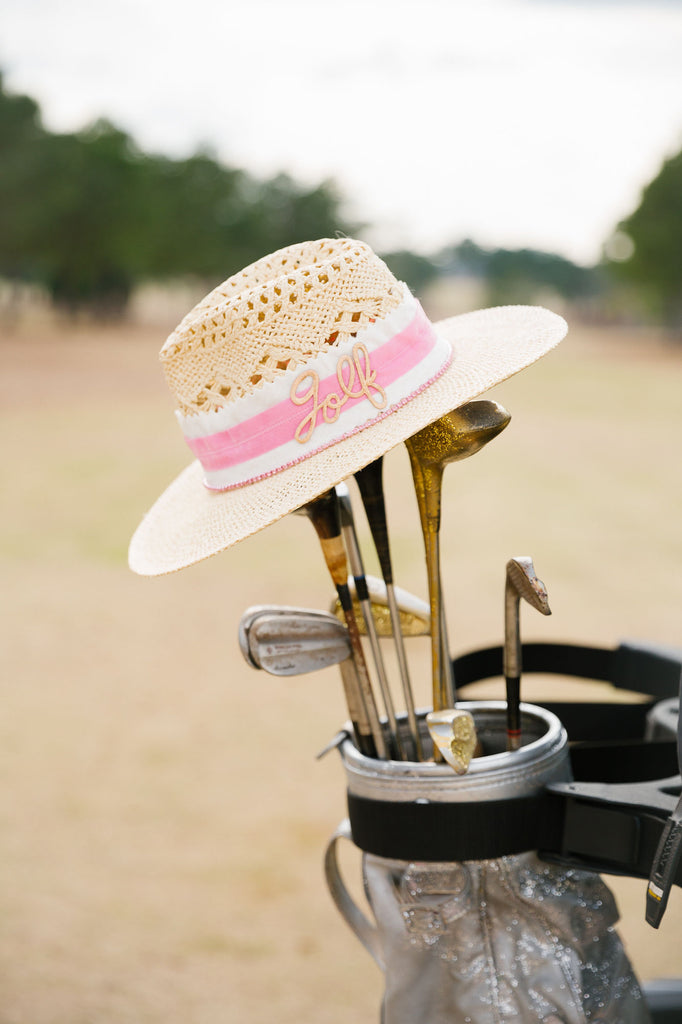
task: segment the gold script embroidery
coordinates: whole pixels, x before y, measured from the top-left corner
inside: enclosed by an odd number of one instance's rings
[[[371,368],[369,352],[364,344],[356,343],[352,350],[352,356],[344,355],[340,357],[336,370],[336,376],[341,392],[331,391],[320,401],[319,394],[320,380],[317,371],[304,371],[293,383],[290,394],[293,403],[301,406],[311,402],[313,406],[297,426],[294,436],[301,444],[309,441],[318,423],[318,413],[326,423],[335,423],[348,399],[357,399],[365,396],[378,411],[386,407],[387,399],[385,391],[376,381],[376,371]]]

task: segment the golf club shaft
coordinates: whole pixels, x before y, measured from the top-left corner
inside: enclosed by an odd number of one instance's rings
[[[448,687],[445,681],[444,663],[443,616],[440,565],[440,546],[439,542],[442,472],[440,467],[423,466],[410,438],[406,443],[411,464],[425,548],[427,576],[431,614],[432,698],[434,712],[448,707]],[[435,750],[435,755],[438,760],[440,756]]]
[[[354,614],[351,596],[347,585],[348,567],[342,538],[336,494],[332,489],[306,505],[305,509],[317,533],[327,566],[338,593],[349,634],[354,662],[357,674],[359,700],[354,700],[354,706],[363,705],[366,713],[359,726],[362,736],[366,736],[365,725],[368,729],[379,758],[386,760],[388,753],[375,702]]]
[[[361,551],[359,546],[350,496],[347,486],[343,484],[336,487],[342,532],[366,631],[373,657],[388,722],[393,751],[399,759],[406,759],[398,730],[394,706],[377,634],[364,568]]]
[[[380,564],[381,571],[387,588],[387,595],[393,591],[393,575],[382,477],[383,467],[383,458],[379,458],[354,475],[358,485]],[[392,600],[389,596],[389,606],[398,661],[401,685],[409,722],[411,736],[417,760],[423,760],[420,738],[414,710],[414,700],[397,605],[393,593]]]
[[[421,741],[411,685],[409,681],[409,674],[400,621],[400,614],[395,594],[393,583],[386,583],[387,597],[394,638],[396,638],[396,652],[401,680],[407,680],[407,685],[402,687],[405,701],[410,736],[414,749],[414,754],[417,761],[424,761],[423,747]]]
[[[439,583],[441,615],[442,660],[443,666],[444,684],[446,688],[446,708],[455,708],[457,699],[455,676],[449,644],[447,626],[447,619],[444,606],[442,582],[442,577]]]
[[[377,757],[376,745],[370,729],[366,711],[364,707],[355,660],[351,657],[339,663],[342,684],[353,729],[356,746],[363,755],[372,758]],[[352,718],[354,713],[361,716],[362,721]]]
[[[439,562],[440,549],[438,532],[428,529],[424,536],[426,552],[426,561],[432,624],[431,638],[433,711],[439,711],[448,708],[448,690],[445,680],[444,657],[443,617],[442,613]]]
[[[350,593],[347,584],[337,584],[337,591],[343,609],[352,650],[352,660],[354,665],[357,682],[358,692],[364,706],[366,717],[366,723],[375,751],[374,755],[380,759],[388,759],[388,751],[375,702],[368,673],[356,620],[354,615]],[[366,733],[363,721],[363,736]]]
[[[505,633],[503,653],[503,671],[505,678],[507,698],[507,750],[518,750],[522,743],[520,705],[520,682],[522,674],[522,649],[520,633],[520,604],[522,599],[545,616],[551,614],[545,585],[536,575],[532,559],[528,556],[519,556],[509,560],[506,567],[505,590]]]

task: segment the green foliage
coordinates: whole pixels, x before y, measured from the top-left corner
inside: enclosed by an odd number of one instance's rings
[[[440,255],[439,262],[442,267],[452,273],[468,274],[487,279],[489,304],[532,303],[536,299],[538,292],[547,291],[553,292],[571,301],[592,297],[599,290],[600,284],[598,273],[592,268],[581,266],[557,254],[530,249],[509,250],[505,249],[484,249],[469,239],[458,245],[445,250]]]
[[[648,306],[650,311],[670,327],[678,331],[682,330],[682,150],[665,161],[657,175],[644,189],[638,207],[618,225],[613,241],[620,244],[606,244],[607,263],[612,274],[636,289]],[[630,245],[622,245],[629,240]]]
[[[29,278],[34,270],[33,257],[41,238],[41,218],[34,199],[40,195],[46,178],[44,145],[45,135],[41,123],[37,104],[27,96],[11,96],[4,93],[2,77],[0,74],[0,272],[12,278]]]
[[[45,220],[39,254],[41,276],[57,304],[72,311],[85,306],[102,315],[115,315],[124,308],[133,285],[144,269],[139,248],[140,232],[145,222],[145,210],[141,188],[144,178],[143,158],[134,148],[130,138],[107,122],[100,121],[80,134],[47,136],[44,144],[51,181],[43,194],[49,216]]]
[[[418,295],[439,275],[439,268],[430,258],[412,252],[408,250],[401,250],[382,255],[384,260],[394,275],[400,280],[405,282],[413,293]]]
[[[29,97],[6,94],[0,76],[0,277],[44,283],[57,305],[72,312],[83,308],[102,316],[120,316],[136,283],[192,275],[212,285],[267,253],[297,240],[353,232],[354,228],[340,214],[341,197],[330,180],[306,189],[284,174],[262,182],[241,170],[225,166],[203,151],[181,161],[142,153],[129,136],[104,119],[75,134],[52,134],[43,129],[37,104]]]

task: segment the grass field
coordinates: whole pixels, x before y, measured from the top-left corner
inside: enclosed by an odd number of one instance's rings
[[[126,545],[140,517],[188,460],[156,358],[165,330],[73,327],[69,332],[38,324],[2,338],[0,388],[3,504],[0,555],[2,562],[0,778],[0,1024],[210,1024],[375,1021],[382,987],[380,973],[337,915],[324,886],[321,864],[324,843],[345,812],[343,775],[336,755],[316,763],[315,755],[345,719],[337,670],[286,682],[255,672],[243,664],[235,638],[240,615],[250,603],[279,602],[326,608],[332,595],[313,532],[306,521],[291,517],[208,562],[160,580],[138,579],[126,569]],[[556,352],[492,392],[512,412],[512,425],[486,451],[445,472],[443,552],[451,642],[456,651],[501,641],[504,563],[513,554],[531,554],[549,590],[553,618],[523,614],[525,638],[583,641],[609,645],[629,636],[682,646],[682,348],[665,347],[654,335],[574,330]],[[682,895],[677,889],[659,933],[644,925],[644,882],[612,880],[622,912],[621,933],[642,979],[682,974]],[[398,583],[423,595],[426,589],[421,538],[405,453],[398,450],[388,458],[386,484]],[[421,703],[428,700],[428,645],[419,639],[410,650]],[[557,693],[558,683],[527,681],[524,696]],[[351,851],[345,869],[359,872]]]

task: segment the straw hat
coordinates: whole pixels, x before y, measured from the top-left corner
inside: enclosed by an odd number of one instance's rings
[[[302,243],[285,248],[251,265],[216,288],[188,314],[164,344],[160,356],[169,385],[176,398],[178,422],[196,460],[169,486],[140,524],[130,544],[130,568],[143,575],[157,575],[177,570],[214,554],[270,524],[345,479],[433,421],[540,358],[564,337],[567,325],[559,316],[539,307],[499,307],[457,316],[431,324],[416,300],[365,243],[347,238]]]

